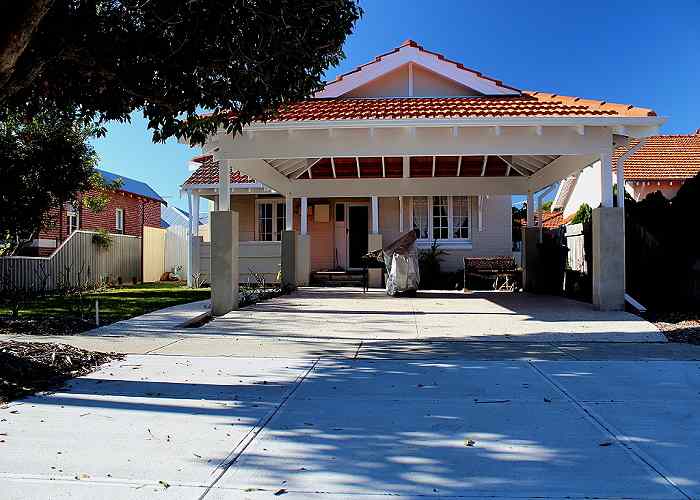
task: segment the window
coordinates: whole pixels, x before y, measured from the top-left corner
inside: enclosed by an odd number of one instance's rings
[[[286,207],[284,201],[262,200],[257,202],[256,223],[256,240],[261,241],[281,241],[281,236],[286,226]]]
[[[75,231],[79,229],[79,211],[75,204],[71,202],[67,202],[66,205],[67,221],[68,235]]]
[[[124,210],[120,208],[116,208],[115,211],[115,229],[116,233],[121,234],[125,233],[124,232]]]
[[[429,241],[436,240],[460,242],[468,241],[470,237],[469,217],[470,205],[470,199],[465,196],[434,196],[430,197],[414,197],[412,217],[413,221],[413,227],[417,234],[419,240]]]
[[[343,203],[336,203],[335,206],[335,221],[338,222],[344,222],[345,220],[345,204]]]
[[[416,232],[419,239],[427,239],[429,234],[428,217],[429,205],[427,197],[415,197],[413,200],[413,227]]]

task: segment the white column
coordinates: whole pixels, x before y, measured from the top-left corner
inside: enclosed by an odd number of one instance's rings
[[[372,234],[379,234],[379,219],[378,196],[371,196],[372,210]]]
[[[616,168],[617,192],[617,206],[623,208],[625,204],[625,190],[624,167],[624,159],[620,159],[617,163]]]
[[[399,232],[402,233],[404,232],[404,201],[403,196],[399,196]]]
[[[405,178],[409,178],[410,176],[410,159],[408,156],[404,156],[403,159],[402,165],[403,169],[403,177]]]
[[[192,218],[191,216],[187,228],[187,265],[186,269],[187,283],[188,287],[192,287],[193,261],[194,251],[193,247],[194,241],[192,229]],[[188,206],[188,211],[191,215],[193,210],[192,190],[187,190]]]
[[[612,192],[612,155],[610,150],[607,151],[601,152],[600,156],[601,164],[600,177],[601,199],[601,206],[606,207],[613,207]]]
[[[534,203],[534,193],[530,190],[528,190],[527,197],[527,217],[526,219],[527,227],[534,227],[534,208],[535,210]]]
[[[293,199],[290,195],[286,199],[286,214],[285,221],[286,225],[285,230],[289,231],[293,230]]]
[[[301,234],[305,236],[308,232],[308,197],[302,197],[301,200],[300,221],[301,225]]]
[[[200,200],[200,196],[198,192],[191,192],[190,220],[192,236],[197,237],[199,234],[198,230],[199,228],[199,222]]]
[[[229,161],[225,160],[221,160],[219,163],[219,182],[218,186],[219,204],[219,211],[230,211],[230,174],[231,170]]]

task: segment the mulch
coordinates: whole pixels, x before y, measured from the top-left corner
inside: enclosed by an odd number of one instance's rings
[[[9,341],[0,341],[0,404],[37,392],[56,388],[61,386],[66,380],[93,372],[102,365],[110,361],[123,358],[122,354],[94,352],[63,344],[51,343],[19,342]]]
[[[72,335],[86,331],[95,328],[94,322],[82,320],[78,318],[62,317],[48,317],[37,319],[25,319],[27,318],[13,319],[0,317],[0,334],[13,335]]]
[[[652,314],[651,320],[664,334],[670,342],[685,343],[700,345],[700,312],[665,312]]]

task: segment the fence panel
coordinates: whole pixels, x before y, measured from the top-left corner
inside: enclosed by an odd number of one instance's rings
[[[165,270],[165,258],[166,230],[161,228],[149,227],[144,227],[143,278],[143,282],[152,282],[159,281]]]
[[[80,284],[95,283],[102,279],[109,279],[113,281],[131,282],[139,279],[141,267],[141,239],[133,236],[115,234],[110,235],[112,240],[110,247],[105,249],[92,242],[94,232],[81,230],[74,232],[50,257],[0,257],[0,286],[13,287],[34,291],[53,290],[63,285],[76,286]]]
[[[182,279],[186,279],[187,258],[187,227],[181,225],[173,224],[167,228],[165,240],[165,270],[173,272],[179,267],[178,277]]]

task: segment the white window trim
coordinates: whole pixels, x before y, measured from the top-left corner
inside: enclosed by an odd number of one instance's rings
[[[79,210],[76,205],[72,202],[67,202],[66,207],[66,212],[68,219],[68,234],[72,234],[74,232],[80,229],[80,214]],[[73,226],[71,223],[71,218],[75,218],[75,227],[73,230]]]
[[[472,238],[454,238],[453,215],[453,196],[447,196],[448,200],[448,239],[437,239],[439,247],[443,249],[472,249]],[[433,196],[427,196],[428,200],[428,234],[433,235]],[[469,236],[473,235],[473,223],[472,196],[466,196],[467,200],[467,207],[469,230]],[[433,238],[420,238],[415,241],[418,248],[429,248],[433,242]],[[410,219],[409,224],[412,229],[414,225],[414,204],[412,199],[410,205]]]
[[[115,230],[118,232],[124,233],[124,209],[120,208],[115,208]],[[121,214],[121,219],[119,215],[119,214]]]
[[[285,218],[286,216],[286,203],[285,199],[275,198],[262,198],[255,200],[254,237],[256,242],[267,243],[274,243],[282,240],[273,239],[277,237],[277,205],[281,205],[285,206]],[[259,213],[259,204],[272,204],[272,230],[273,240],[269,241],[263,241],[259,239],[259,224],[260,220]],[[286,229],[282,226],[281,230],[282,232]]]

